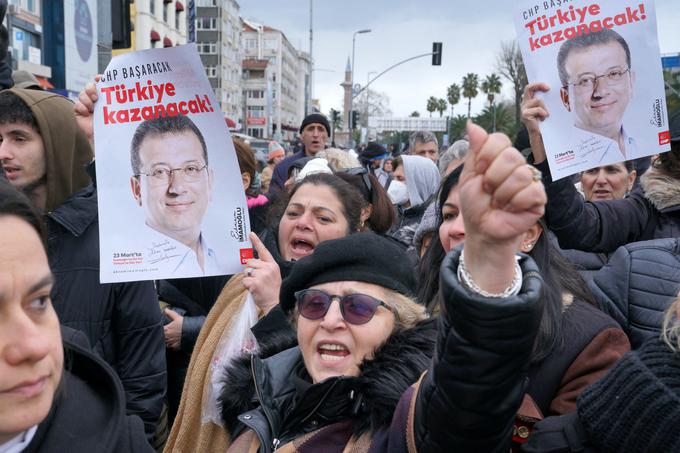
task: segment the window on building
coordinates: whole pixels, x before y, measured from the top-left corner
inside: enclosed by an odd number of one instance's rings
[[[198,42],[197,45],[198,52],[201,54],[216,54],[217,52],[216,43],[210,42]]]
[[[196,18],[196,29],[199,30],[216,30],[216,18],[198,17],[200,18]]]
[[[264,98],[264,91],[262,90],[248,90],[247,95],[248,99],[260,99]]]
[[[156,10],[155,6],[156,0],[149,0],[149,11],[152,16],[155,16],[155,12]]]
[[[257,46],[257,39],[246,39],[246,43],[245,41],[246,47],[248,49],[255,49]]]
[[[173,4],[169,3],[167,3],[162,6],[163,11],[163,20],[166,24],[168,21],[169,7]]]
[[[182,15],[178,10],[175,15],[175,29],[179,31],[180,29],[180,16],[182,16]]]
[[[264,109],[266,108],[263,106],[248,106],[247,112],[247,116],[251,118],[262,118],[266,117]]]
[[[256,138],[263,138],[264,136],[263,131],[264,133],[263,129],[259,128],[248,128],[248,135],[249,135]]]
[[[201,7],[213,7],[217,6],[217,0],[196,0],[196,6]]]
[[[215,66],[206,66],[205,69],[207,77],[212,78],[213,78],[217,77],[217,67]]]

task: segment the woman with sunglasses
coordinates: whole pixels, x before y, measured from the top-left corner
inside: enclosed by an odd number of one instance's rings
[[[537,219],[522,236],[522,240],[517,245],[517,251],[528,254],[535,260],[545,283],[542,299],[545,308],[531,357],[530,380],[527,390],[526,403],[518,414],[517,428],[527,435],[531,425],[545,416],[553,414],[559,415],[573,412],[576,407],[576,399],[587,386],[602,377],[630,347],[627,337],[618,324],[608,316],[597,309],[590,293],[581,277],[551,244],[545,231],[546,227],[542,220]],[[446,254],[459,245],[467,242],[469,237],[468,222],[462,207],[461,169],[456,169],[443,180],[438,198],[437,231],[420,264],[420,283],[417,298],[433,313],[440,311],[441,293],[437,275]],[[526,442],[526,437],[516,436],[518,442]]]
[[[216,405],[211,378],[220,371],[213,368],[213,363],[220,350],[217,345],[223,344],[233,331],[233,325],[249,292],[258,309],[258,321],[251,330],[257,341],[271,337],[287,339],[293,335],[287,318],[278,306],[281,281],[300,259],[311,254],[322,242],[356,233],[360,230],[362,208],[365,204],[359,191],[335,175],[325,174],[312,174],[296,184],[289,193],[282,192],[287,198],[274,201],[270,209],[271,225],[259,237],[252,233],[250,237],[258,256],[247,261],[243,273],[232,277],[222,289],[208,315],[196,341],[185,379],[179,409],[166,446],[166,451],[220,451],[220,442],[226,442],[227,432],[219,425],[207,420],[204,414],[208,408]]]
[[[515,250],[523,231],[540,217],[545,199],[542,186],[532,181],[531,172],[520,163],[523,158],[500,136],[487,137],[479,128],[472,128],[473,150],[464,175],[464,205],[469,221],[470,237],[463,250],[451,253],[443,264],[444,313],[436,323],[426,319],[425,309],[412,299],[417,284],[403,248],[391,240],[367,232],[321,243],[313,254],[298,261],[281,287],[280,304],[296,326],[298,346],[286,349],[282,344],[276,354],[246,355],[226,366],[221,404],[223,420],[230,434],[226,452],[315,451],[363,451],[386,452],[427,451],[508,451],[513,416],[521,401],[527,365],[542,306],[537,303],[541,282],[530,258],[516,259]],[[511,167],[493,166],[497,159]]]

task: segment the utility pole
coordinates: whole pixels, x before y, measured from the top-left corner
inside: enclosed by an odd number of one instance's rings
[[[314,91],[313,88],[313,74],[314,70],[313,49],[313,0],[309,0],[309,20],[310,24],[309,33],[309,56],[310,60],[309,75],[309,86],[308,90],[309,96],[307,106],[306,104],[305,114],[311,113],[312,109],[312,103]]]

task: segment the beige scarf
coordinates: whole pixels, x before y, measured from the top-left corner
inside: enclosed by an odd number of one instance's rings
[[[211,361],[224,330],[228,328],[232,320],[245,301],[247,292],[242,283],[243,275],[239,273],[230,279],[221,292],[215,304],[210,311],[197,339],[188,368],[178,412],[170,433],[164,452],[186,453],[191,452],[225,452],[230,443],[229,433],[223,428],[213,423],[202,423],[202,410],[205,398],[211,385]]]

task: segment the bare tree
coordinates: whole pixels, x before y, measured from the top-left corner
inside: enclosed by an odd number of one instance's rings
[[[360,115],[359,123],[363,127],[367,127],[368,117],[374,117],[391,116],[392,112],[390,108],[390,100],[387,94],[383,92],[378,92],[368,88],[361,93],[354,101],[354,110],[358,111]]]
[[[521,116],[521,108],[520,110],[521,99],[524,88],[528,83],[525,69],[520,50],[516,40],[501,42],[501,47],[497,57],[497,69],[500,74],[512,84],[514,93],[515,115],[516,124],[520,124]]]

